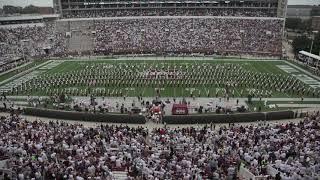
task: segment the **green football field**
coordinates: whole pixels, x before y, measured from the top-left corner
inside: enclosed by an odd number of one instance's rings
[[[149,59],[131,60],[108,59],[82,60],[48,61],[23,76],[25,79],[33,72],[32,77],[20,84],[18,78],[16,84],[11,82],[14,86],[9,93],[11,95],[50,95],[63,93],[75,96],[86,96],[90,95],[99,96],[142,96],[147,97],[159,95],[163,97],[222,97],[226,96],[235,97],[246,97],[250,94],[256,97],[284,98],[293,97],[319,97],[319,88],[314,87],[315,82],[312,84],[303,82],[300,76],[306,76],[305,73],[284,61],[234,60],[236,59],[224,60],[220,59],[210,60],[199,60],[165,59]],[[9,83],[0,85],[10,88]],[[300,77],[299,81],[296,77]]]

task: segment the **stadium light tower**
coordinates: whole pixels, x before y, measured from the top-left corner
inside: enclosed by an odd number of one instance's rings
[[[316,34],[320,33],[317,31],[312,31],[312,40],[310,49],[310,53],[312,53],[313,47],[315,37],[315,33]],[[320,56],[320,51],[319,54]]]

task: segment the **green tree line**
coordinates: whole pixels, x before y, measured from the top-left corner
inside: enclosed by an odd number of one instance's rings
[[[303,35],[304,36],[299,36],[294,39],[292,44],[294,51],[296,54],[300,51],[303,50],[309,52],[311,48],[312,41],[312,37],[310,37]],[[317,33],[319,34],[315,35],[313,44],[312,53],[318,55],[319,55],[320,47],[320,33]]]
[[[299,18],[287,18],[286,21],[286,25],[285,23],[286,29],[290,29],[295,31],[306,32],[311,31],[312,21],[311,19],[307,20],[303,20]]]

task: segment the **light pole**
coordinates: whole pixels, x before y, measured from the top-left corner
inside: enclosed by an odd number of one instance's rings
[[[312,31],[312,40],[310,49],[310,53],[312,53],[313,46],[314,42],[315,34],[319,33],[317,32],[319,31]],[[320,52],[319,53],[320,55]]]

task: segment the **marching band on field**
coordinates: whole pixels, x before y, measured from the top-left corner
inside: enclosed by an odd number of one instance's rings
[[[240,97],[246,96],[250,94],[254,97],[270,97],[275,93],[285,93],[300,96],[307,96],[320,97],[320,91],[307,86],[295,77],[285,74],[277,74],[265,73],[249,70],[239,64],[227,63],[218,64],[206,63],[162,63],[158,64],[136,63],[127,62],[109,65],[99,63],[84,66],[81,70],[50,74],[45,74],[23,83],[17,87],[12,88],[11,94],[29,94],[35,92],[42,92],[50,95],[63,93],[75,96],[86,96],[90,94],[98,96],[126,96],[126,88],[142,88],[146,87],[159,88],[171,87],[182,88],[216,88],[216,92],[207,92],[207,96],[218,96],[219,89],[222,89],[222,93],[232,96],[237,92]],[[195,95],[190,91],[191,96]]]

